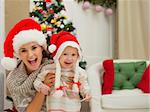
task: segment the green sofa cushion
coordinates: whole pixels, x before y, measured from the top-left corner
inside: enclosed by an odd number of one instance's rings
[[[121,63],[114,63],[114,79],[113,90],[128,89],[133,89],[137,87],[137,85],[140,81],[143,73],[146,67],[146,62],[144,61],[137,61],[139,62],[135,62]]]

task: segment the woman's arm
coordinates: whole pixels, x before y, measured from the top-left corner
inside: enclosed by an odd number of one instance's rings
[[[36,94],[32,101],[28,106],[26,110],[28,112],[40,112],[40,111],[45,100],[45,95],[44,94],[40,92],[36,92]],[[46,75],[44,82],[44,84],[48,85],[50,88],[55,84],[53,84],[54,82],[55,74],[50,73]]]
[[[26,110],[26,112],[40,112],[43,104],[45,100],[45,95],[39,92],[36,92],[36,94],[32,101],[28,106]]]

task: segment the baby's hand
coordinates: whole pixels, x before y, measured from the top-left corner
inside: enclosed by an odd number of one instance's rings
[[[54,86],[55,76],[55,74],[53,73],[48,73],[46,76],[44,81],[43,82],[43,83],[51,88]]]
[[[84,97],[85,101],[89,101],[92,97],[91,94],[87,93],[86,92],[85,99]]]
[[[48,95],[48,94],[50,91],[50,87],[44,84],[41,84],[40,87],[40,93],[41,91],[44,95]]]

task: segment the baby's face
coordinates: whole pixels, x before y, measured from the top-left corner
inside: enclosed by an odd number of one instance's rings
[[[61,67],[65,69],[73,68],[75,66],[79,56],[78,51],[76,48],[68,46],[68,47],[65,48],[60,57],[59,60]]]

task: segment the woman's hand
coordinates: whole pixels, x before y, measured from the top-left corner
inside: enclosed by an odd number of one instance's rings
[[[48,73],[46,76],[44,81],[42,82],[45,84],[50,87],[50,88],[54,86],[55,78],[55,74],[53,73]]]

